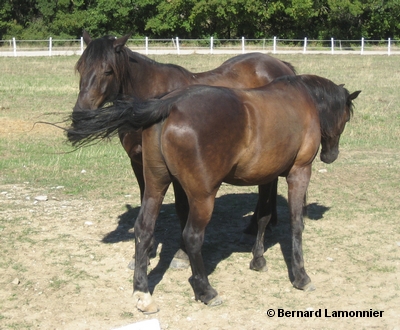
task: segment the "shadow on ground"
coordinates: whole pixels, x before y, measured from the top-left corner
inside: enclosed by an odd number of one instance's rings
[[[217,198],[212,218],[207,227],[202,251],[205,264],[208,274],[212,273],[219,262],[238,252],[251,252],[252,244],[245,244],[241,243],[242,232],[248,223],[257,201],[257,193],[249,193],[247,194],[227,194]],[[149,272],[149,285],[151,292],[161,280],[175,254],[178,250],[180,245],[180,227],[174,204],[163,204],[155,228],[155,238],[156,246],[161,243],[160,260],[156,267]],[[288,207],[286,198],[278,195],[277,202],[278,222],[275,227],[267,229],[265,236],[265,247],[266,251],[278,243],[288,269],[288,276],[291,281],[293,280],[291,269],[291,234]],[[134,240],[133,228],[136,218],[139,212],[139,207],[132,208],[130,204],[126,204],[126,212],[120,215],[117,228],[105,236],[102,241],[109,244],[125,241]],[[308,219],[313,221],[322,219],[324,214],[329,208],[316,203],[308,204]]]

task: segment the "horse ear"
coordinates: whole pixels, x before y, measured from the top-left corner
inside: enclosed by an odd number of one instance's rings
[[[115,50],[117,53],[121,51],[122,47],[123,48],[130,37],[131,35],[131,33],[128,34],[122,37],[115,39],[114,43],[113,41],[113,46]]]
[[[349,95],[348,99],[349,97],[349,100],[353,101],[352,100],[356,99],[361,92],[361,89],[360,91],[356,91]]]
[[[90,45],[89,44],[92,40],[89,34],[86,30],[83,30],[83,39],[86,45]]]

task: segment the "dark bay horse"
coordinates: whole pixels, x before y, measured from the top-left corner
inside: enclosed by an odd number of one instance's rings
[[[296,288],[313,291],[314,287],[304,268],[302,245],[302,233],[303,227],[302,210],[303,200],[310,179],[312,163],[322,143],[320,158],[327,162],[333,162],[338,156],[339,139],[353,111],[353,101],[360,92],[349,93],[345,88],[321,77],[306,75],[280,77],[264,87],[243,90],[206,86],[190,86],[170,94],[159,100],[150,100],[146,102],[118,102],[113,106],[91,111],[74,111],[71,116],[72,124],[68,132],[68,138],[71,143],[85,142],[108,137],[120,129],[142,129],[143,156],[145,187],[141,208],[135,224],[135,254],[134,295],[138,309],[146,313],[158,312],[157,307],[148,289],[147,258],[154,232],[155,223],[165,194],[171,182],[178,182],[186,193],[189,205],[189,213],[183,236],[192,271],[190,282],[197,300],[212,306],[222,303],[217,292],[209,283],[201,252],[206,227],[212,215],[216,194],[222,182],[237,185],[258,185],[260,204],[257,212],[258,232],[250,266],[253,270],[266,270],[266,262],[264,256],[264,230],[271,218],[271,203],[267,203],[273,192],[273,183],[280,175],[287,178],[292,240],[291,270],[294,278],[293,284]],[[321,120],[317,108],[320,102],[328,104],[326,120]]]
[[[200,73],[193,73],[177,65],[158,63],[125,47],[130,35],[117,38],[108,35],[94,40],[84,30],[83,37],[87,47],[76,64],[76,69],[80,75],[79,94],[74,109],[97,109],[105,104],[124,97],[133,97],[140,100],[159,97],[174,90],[191,85],[198,84],[230,87],[237,88],[250,88],[259,87],[267,84],[276,78],[285,75],[294,75],[295,71],[292,65],[262,53],[251,53],[236,56],[228,60],[216,69]],[[143,176],[142,153],[142,138],[140,130],[120,131],[120,140],[131,161],[131,165],[139,184],[142,200],[145,184]],[[178,183],[174,183],[174,190],[176,201],[176,210],[183,230],[187,218],[188,210],[187,198]],[[187,256],[179,250],[171,265],[188,265]],[[256,235],[256,227],[250,225],[245,232],[251,235]],[[276,222],[276,210],[274,206],[273,222]],[[257,222],[253,216],[252,223]],[[180,248],[184,249],[183,243]]]

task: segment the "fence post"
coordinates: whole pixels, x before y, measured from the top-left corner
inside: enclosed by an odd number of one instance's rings
[[[331,38],[331,54],[334,54],[334,38]]]
[[[16,42],[15,37],[12,38],[13,46],[13,52],[15,58],[17,56],[16,49]]]
[[[305,54],[306,53],[307,45],[307,37],[304,38],[304,42],[303,53]]]
[[[51,58],[52,54],[52,37],[50,37],[49,40],[49,55]]]
[[[392,55],[391,54],[391,38],[388,38],[388,56]]]
[[[273,54],[277,54],[276,53],[277,39],[275,35],[274,37],[273,42]]]
[[[83,36],[82,38],[81,36],[80,41],[81,55],[83,53],[83,49],[84,45]]]
[[[210,54],[213,54],[213,36],[211,36],[210,39]]]
[[[242,55],[245,51],[245,39],[246,38],[242,37]]]
[[[179,39],[180,38],[176,37],[176,44],[177,50],[177,54],[180,55],[180,52]]]
[[[145,54],[148,55],[148,38],[146,35],[145,40]]]
[[[362,37],[361,42],[361,53],[359,54],[363,55],[364,51],[364,37]]]

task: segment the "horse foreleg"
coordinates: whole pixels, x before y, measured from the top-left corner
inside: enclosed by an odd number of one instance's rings
[[[257,204],[255,210],[247,227],[245,228],[241,237],[241,243],[246,244],[253,244],[256,236],[258,232],[258,216],[260,205],[264,208],[266,203],[269,205],[267,205],[271,210],[271,218],[268,224],[269,227],[272,227],[276,225],[278,220],[277,211],[277,189],[278,179],[275,179],[272,184],[272,189],[269,200],[262,199],[264,198],[259,195],[258,197]]]
[[[266,227],[270,221],[271,217],[272,210],[274,206],[271,200],[275,191],[275,182],[271,182],[273,183],[267,185],[259,186],[259,200],[263,200],[265,203],[260,203],[257,212],[256,216],[258,220],[258,230],[255,244],[254,244],[252,252],[253,254],[253,258],[250,263],[250,269],[261,271],[267,271],[267,267],[265,258],[263,257],[264,251],[264,236]]]
[[[294,169],[291,171],[287,177],[288,189],[288,198],[291,222],[292,248],[291,265],[294,278],[293,284],[296,288],[308,291],[314,290],[315,288],[305,270],[302,247],[302,234],[304,226],[303,221],[303,209],[304,197],[306,193],[311,174],[311,165],[306,167]]]

